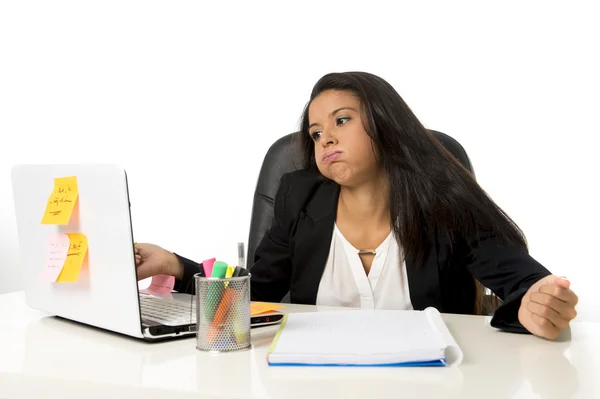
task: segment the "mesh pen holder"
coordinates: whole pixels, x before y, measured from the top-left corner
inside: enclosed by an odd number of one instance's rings
[[[196,346],[198,350],[210,352],[229,352],[249,348],[251,344],[250,293],[250,274],[243,276],[227,278],[209,278],[195,275],[196,299],[196,321],[197,325]]]

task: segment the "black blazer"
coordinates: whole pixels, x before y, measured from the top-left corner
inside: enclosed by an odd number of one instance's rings
[[[301,170],[283,175],[274,203],[274,218],[270,228],[257,248],[250,271],[252,300],[278,302],[289,292],[292,303],[315,304],[319,285],[329,253],[336,214],[340,185],[320,177],[318,173],[306,170]],[[475,287],[473,276],[499,296],[503,303],[496,311],[492,320],[492,326],[515,332],[527,332],[518,321],[517,314],[521,299],[529,287],[537,281],[551,273],[520,248],[503,245],[492,234],[475,240],[464,240],[453,245],[452,252],[449,244],[439,237],[431,248],[424,264],[416,264],[407,260],[406,264],[411,303],[416,311],[431,306],[444,313],[472,314],[474,309]],[[184,265],[184,276],[174,289],[181,291],[193,292],[193,275],[201,270],[197,263],[178,255]]]

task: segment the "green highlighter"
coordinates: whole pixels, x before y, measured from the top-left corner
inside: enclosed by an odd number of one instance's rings
[[[205,305],[205,313],[208,320],[212,321],[212,320],[219,305],[221,300],[221,297],[225,289],[224,282],[220,281],[211,281],[209,284],[206,302]],[[214,264],[211,276],[209,277],[216,278],[225,278],[228,266],[228,264],[224,262],[220,261],[216,261]]]

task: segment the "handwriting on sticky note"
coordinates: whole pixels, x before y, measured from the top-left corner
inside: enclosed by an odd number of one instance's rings
[[[158,295],[171,293],[173,289],[175,282],[175,277],[166,275],[156,275],[152,277],[151,283],[149,287],[141,291],[142,293]]]
[[[54,188],[52,192],[49,196],[45,211],[41,223],[44,224],[48,224],[65,225],[69,223],[74,207],[76,201],[78,197],[78,191],[77,178],[73,175],[72,177],[54,178]]]
[[[46,264],[39,276],[41,280],[49,282],[55,282],[62,270],[67,257],[68,252],[70,245],[70,240],[68,235],[64,234],[54,234],[49,236],[46,249]]]
[[[65,262],[61,272],[56,281],[59,282],[77,282],[83,262],[88,249],[88,244],[87,237],[81,233],[69,233],[68,235],[70,243]]]
[[[252,302],[250,306],[250,312],[251,316],[257,315],[265,313],[269,313],[285,307],[286,306],[274,304],[261,302]]]

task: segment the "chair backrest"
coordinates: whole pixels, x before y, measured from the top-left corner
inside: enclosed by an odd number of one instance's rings
[[[269,149],[264,159],[260,172],[254,196],[250,227],[248,243],[247,261],[249,266],[253,264],[255,250],[270,226],[273,218],[273,201],[279,186],[279,181],[284,174],[300,169],[302,165],[300,154],[292,139],[297,133],[291,133],[277,140]],[[466,151],[458,141],[446,134],[434,130],[430,130],[446,149],[458,159],[468,171],[474,174],[472,166]]]

